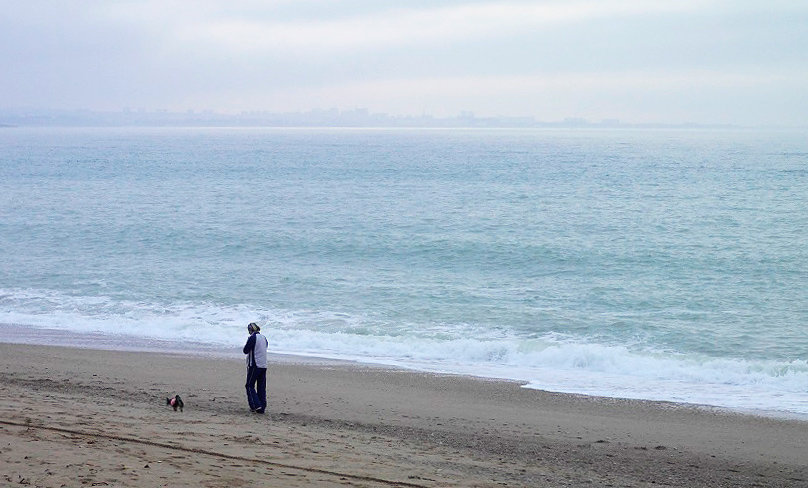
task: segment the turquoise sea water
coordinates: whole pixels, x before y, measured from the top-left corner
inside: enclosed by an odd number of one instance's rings
[[[0,130],[0,323],[30,329],[38,342],[44,328],[117,337],[121,344],[139,339],[240,348],[248,321],[260,320],[276,352],[344,358],[423,369],[525,380],[535,388],[623,397],[669,400],[808,416],[808,135],[804,132],[722,131],[409,130],[335,129],[38,129],[8,128]]]

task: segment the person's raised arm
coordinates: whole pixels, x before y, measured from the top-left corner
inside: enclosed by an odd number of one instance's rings
[[[253,350],[255,346],[256,338],[255,334],[252,334],[248,339],[243,349],[243,354],[248,354]]]

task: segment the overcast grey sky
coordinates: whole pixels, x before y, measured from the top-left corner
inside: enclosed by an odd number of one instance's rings
[[[315,108],[366,109],[394,114],[448,116],[467,109],[479,116],[531,116],[548,121],[570,117],[617,118],[627,122],[713,123],[805,125],[808,114],[808,0],[620,0],[454,1],[306,0],[228,1],[182,0],[124,1],[102,0],[72,1],[0,0],[0,108],[49,108],[206,110],[230,113],[246,110],[303,111]]]

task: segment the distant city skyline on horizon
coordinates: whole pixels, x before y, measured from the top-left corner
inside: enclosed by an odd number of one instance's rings
[[[439,127],[521,128],[562,127],[577,128],[672,128],[682,127],[727,128],[753,128],[761,126],[743,126],[735,124],[702,123],[693,121],[679,122],[662,121],[654,122],[641,122],[625,121],[615,118],[592,120],[582,117],[566,117],[556,120],[539,118],[532,116],[480,116],[469,110],[462,111],[457,114],[443,117],[425,113],[418,115],[404,115],[375,112],[363,107],[348,109],[331,108],[300,111],[276,112],[265,110],[246,110],[236,113],[226,113],[208,109],[201,110],[191,109],[176,112],[165,109],[153,109],[125,107],[116,111],[104,111],[88,109],[34,109],[30,108],[6,109],[0,108],[0,126],[122,126],[126,125],[143,126],[267,126],[290,127]],[[798,129],[806,126],[778,126],[773,128]]]

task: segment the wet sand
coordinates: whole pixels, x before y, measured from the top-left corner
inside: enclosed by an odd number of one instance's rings
[[[808,422],[736,414],[673,404],[559,394],[521,388],[517,383],[397,370],[331,361],[312,361],[274,356],[268,375],[269,409],[265,416],[249,413],[244,393],[244,365],[240,359],[7,344],[0,344],[0,486],[192,486],[215,487],[256,486],[292,487],[307,486],[626,486],[736,487],[741,486],[808,486]],[[165,398],[178,392],[186,402],[183,413],[165,406]]]

